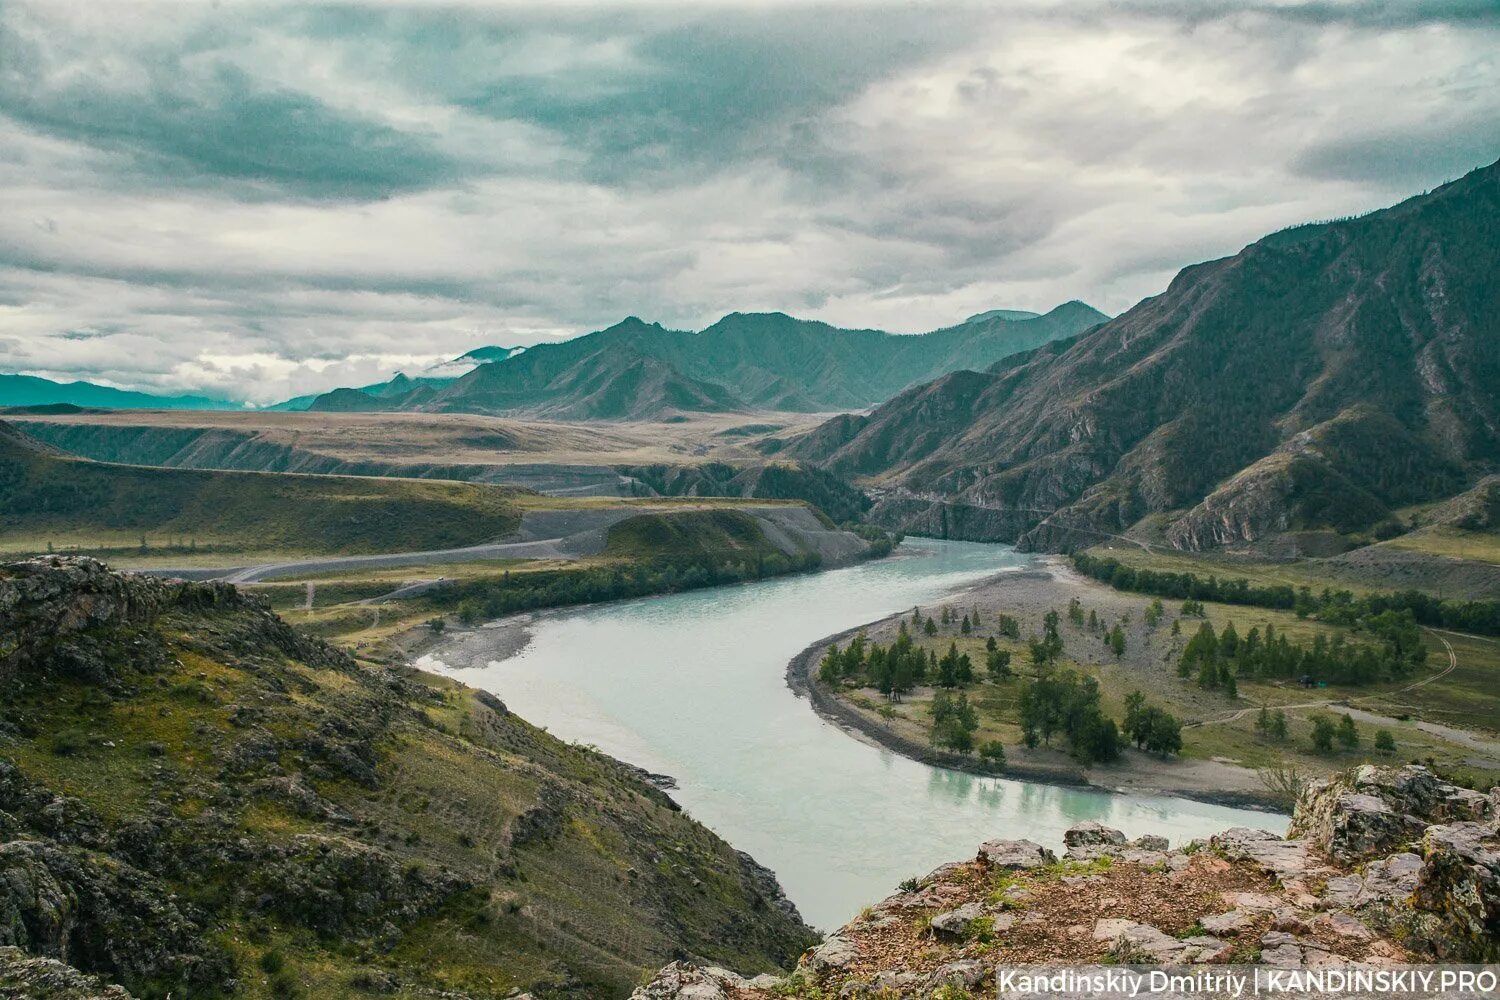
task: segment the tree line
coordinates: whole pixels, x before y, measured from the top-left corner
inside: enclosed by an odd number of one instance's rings
[[[1204,689],[1222,689],[1231,697],[1237,696],[1237,677],[1261,680],[1302,678],[1342,685],[1361,685],[1408,677],[1426,661],[1427,650],[1409,613],[1383,613],[1373,631],[1383,640],[1379,646],[1349,642],[1342,636],[1316,635],[1311,644],[1294,643],[1268,622],[1264,632],[1254,626],[1242,638],[1231,621],[1219,633],[1205,620],[1184,647],[1178,662],[1178,674],[1185,679],[1194,678]]]
[[[446,584],[430,591],[427,599],[437,609],[454,611],[461,622],[468,624],[526,610],[591,603],[681,591],[815,570],[822,564],[817,552],[794,556],[772,553],[751,558],[709,557],[658,560],[607,566],[521,572],[504,572],[501,576]]]
[[[1416,590],[1355,596],[1351,591],[1326,588],[1315,594],[1309,586],[1294,587],[1288,584],[1253,585],[1245,578],[1221,579],[1214,575],[1204,577],[1188,572],[1173,572],[1131,567],[1114,558],[1079,552],[1071,557],[1077,571],[1119,589],[1167,597],[1290,610],[1302,617],[1313,617],[1336,624],[1360,625],[1387,612],[1408,612],[1417,624],[1482,634],[1500,635],[1500,600],[1444,600]]]

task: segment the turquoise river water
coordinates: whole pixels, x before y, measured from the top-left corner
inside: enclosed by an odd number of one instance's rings
[[[918,763],[859,740],[822,719],[784,684],[785,665],[803,648],[822,637],[919,605],[1028,561],[1005,546],[909,538],[893,557],[839,570],[537,615],[530,623],[531,641],[517,654],[496,660],[506,622],[476,636],[456,636],[418,664],[495,693],[524,718],[569,741],[592,744],[620,759],[678,779],[673,795],[689,813],[775,871],[789,895],[813,925],[830,930],[893,890],[903,878],[973,854],[978,842],[997,837],[1026,837],[1059,849],[1063,831],[1078,820],[1098,820],[1131,834],[1161,833],[1178,842],[1240,824],[1282,831],[1282,817],[1175,798],[1129,795],[964,774]]]

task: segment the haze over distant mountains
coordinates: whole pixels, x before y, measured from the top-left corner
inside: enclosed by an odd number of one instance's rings
[[[1107,319],[1101,312],[1075,300],[1042,315],[998,309],[952,327],[920,335],[897,335],[874,330],[846,330],[781,314],[730,314],[699,333],[671,330],[631,317],[605,330],[558,343],[538,345],[493,363],[484,364],[449,384],[403,382],[358,390],[341,389],[316,398],[312,410],[360,410],[387,409],[508,414],[567,420],[660,419],[683,413],[758,410],[809,412],[872,407],[909,386],[958,369],[983,367],[1011,354],[1074,335]]]
[[[986,367],[1002,357],[1081,332],[1109,317],[1076,300],[1045,313],[998,309],[975,315],[959,325],[924,334],[900,335],[874,330],[846,330],[781,314],[730,314],[700,333],[671,330],[631,317],[607,329],[559,342],[526,347],[483,346],[412,375],[398,373],[388,381],[292,398],[267,408],[271,410],[333,412],[415,411],[489,413],[567,420],[662,419],[689,413],[759,410],[814,412],[869,408],[907,387],[961,368]],[[166,397],[80,382],[64,385],[32,376],[0,376],[0,406],[71,405],[106,408],[223,409],[244,404],[193,396]]]
[[[1125,530],[1156,513],[1166,542],[1185,549],[1263,541],[1297,531],[1379,532],[1403,505],[1454,496],[1500,465],[1500,164],[1493,164],[1422,196],[1360,218],[1298,227],[1268,236],[1234,256],[1185,268],[1165,291],[1082,336],[1004,360],[986,372],[959,371],[911,389],[864,416],[838,416],[789,446],[787,453],[886,488],[873,516],[917,533],[1017,541],[1034,548],[1065,548]]]
[[[63,383],[35,376],[12,374],[0,374],[0,406],[19,406],[64,405],[124,409],[234,409],[243,405],[235,402],[192,395],[166,396],[120,389],[83,381]]]

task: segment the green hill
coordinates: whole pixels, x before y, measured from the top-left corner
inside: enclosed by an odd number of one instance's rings
[[[524,990],[543,997],[625,997],[649,969],[683,956],[757,972],[787,965],[814,939],[769,873],[687,816],[637,770],[594,751],[563,743],[511,714],[499,699],[414,670],[363,662],[294,631],[261,604],[225,585],[172,583],[111,573],[95,562],[44,559],[0,568],[0,936],[31,955],[47,956],[124,986],[137,998],[312,998],[353,996],[503,998]],[[0,952],[0,982],[5,982],[14,955]]]
[[[0,549],[39,548],[44,544],[94,546],[133,545],[143,536],[262,551],[370,552],[439,549],[475,544],[514,532],[520,521],[514,501],[526,491],[488,485],[408,480],[150,468],[75,460],[30,439],[12,426],[0,421]]]

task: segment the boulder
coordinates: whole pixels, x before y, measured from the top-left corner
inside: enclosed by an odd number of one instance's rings
[[[991,972],[989,965],[979,960],[969,959],[948,963],[939,967],[928,976],[924,986],[924,996],[944,986],[950,986],[969,991],[975,990]]]
[[[1408,852],[1402,852],[1369,863],[1360,871],[1353,874],[1330,877],[1326,882],[1319,905],[1326,909],[1365,909],[1375,907],[1393,907],[1406,904],[1415,891],[1419,873],[1423,866],[1422,857]]]
[[[1236,908],[1228,912],[1204,917],[1199,920],[1199,924],[1203,929],[1211,934],[1235,935],[1249,930],[1260,919],[1260,915],[1250,910]]]
[[[806,960],[806,965],[815,973],[845,970],[858,958],[858,951],[853,942],[835,933],[812,950]]]
[[[1500,841],[1493,826],[1472,821],[1429,827],[1422,843],[1424,863],[1417,876],[1413,899],[1417,908],[1430,912],[1436,919],[1425,923],[1422,936],[1438,958],[1481,961],[1493,959],[1500,950]]]
[[[1214,835],[1210,840],[1210,845],[1231,860],[1249,860],[1282,880],[1298,878],[1322,866],[1308,853],[1307,845],[1301,841],[1289,840],[1263,830],[1239,827]]]
[[[979,847],[978,858],[993,868],[1004,870],[1033,869],[1056,863],[1057,857],[1052,851],[1027,839],[1015,840],[1000,839],[986,842]]]
[[[12,947],[0,947],[0,997],[24,998],[28,1000],[133,1000],[132,995],[119,986],[106,984],[96,977],[85,974],[54,959],[32,956]]]
[[[728,1000],[748,984],[737,975],[715,968],[703,968],[684,962],[673,962],[659,971],[651,981],[636,989],[631,995],[632,1000]]]
[[[1118,960],[1135,962],[1142,960],[1161,965],[1175,965],[1219,961],[1227,957],[1230,947],[1218,939],[1207,935],[1202,935],[1187,939],[1177,939],[1153,926],[1125,919],[1102,919],[1096,923],[1093,934],[1094,941],[1109,942],[1111,954]]]
[[[1418,840],[1428,825],[1493,819],[1496,805],[1490,797],[1442,781],[1427,768],[1415,765],[1398,768],[1365,765],[1345,774],[1309,783],[1299,797],[1288,835],[1306,839],[1339,863],[1350,864],[1391,853]]]
[[[968,938],[972,922],[985,914],[979,903],[968,903],[956,909],[942,913],[932,918],[929,925],[929,929],[934,938],[951,942],[962,942]]]
[[[1366,943],[1374,939],[1374,934],[1366,925],[1348,913],[1340,912],[1331,912],[1320,915],[1313,923],[1314,930],[1332,935],[1338,938],[1357,943]]]
[[[1095,821],[1084,821],[1073,826],[1064,833],[1064,844],[1068,847],[1102,845],[1125,845],[1127,840],[1123,832],[1105,826]]]

